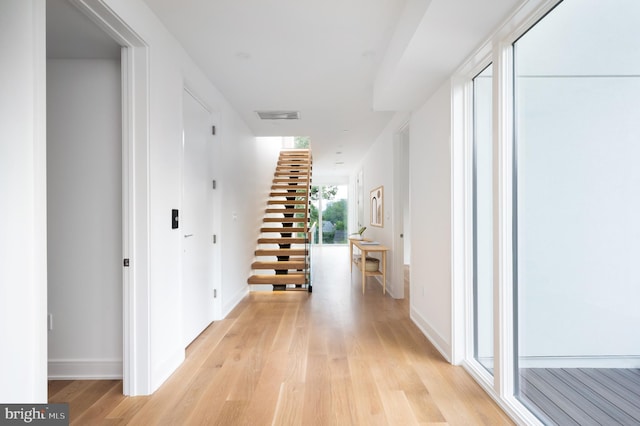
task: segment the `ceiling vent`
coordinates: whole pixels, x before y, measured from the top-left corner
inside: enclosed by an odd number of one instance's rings
[[[300,119],[300,113],[297,111],[256,111],[260,119],[265,120],[296,120]]]

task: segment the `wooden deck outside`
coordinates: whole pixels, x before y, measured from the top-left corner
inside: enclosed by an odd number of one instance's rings
[[[640,369],[589,369],[575,368],[541,369],[520,369],[521,400],[535,412],[546,424],[587,426],[592,425],[640,425]]]

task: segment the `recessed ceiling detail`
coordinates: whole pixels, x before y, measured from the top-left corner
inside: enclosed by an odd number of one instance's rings
[[[265,120],[300,120],[300,113],[297,111],[256,111],[256,112],[260,119]]]

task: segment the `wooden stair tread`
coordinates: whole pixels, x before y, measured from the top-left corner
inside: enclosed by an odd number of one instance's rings
[[[273,178],[262,226],[260,232],[275,235],[259,238],[255,255],[266,260],[258,260],[252,263],[251,268],[258,270],[275,270],[278,274],[254,274],[247,279],[248,284],[271,284],[277,290],[294,289],[301,290],[302,285],[307,284],[311,292],[311,285],[309,281],[308,246],[309,241],[308,227],[309,199],[312,165],[311,151],[306,149],[281,150]],[[275,261],[274,258],[287,260]],[[263,249],[259,244],[264,244]]]
[[[269,233],[295,233],[306,232],[305,228],[303,227],[262,227],[261,229],[260,227],[260,232]]]
[[[287,274],[285,275],[252,275],[248,280],[248,284],[307,284],[306,274]]]
[[[306,166],[310,163],[304,160],[280,160],[277,162],[277,166],[299,167]]]
[[[307,201],[303,200],[268,200],[268,205],[305,205]],[[300,209],[303,210],[305,209]]]
[[[301,175],[299,178],[295,177],[274,177],[273,182],[284,183],[306,183],[308,182],[307,175]]]
[[[308,221],[308,219],[303,217],[295,218],[297,217],[287,218],[280,218],[268,217],[263,219],[264,224],[265,223],[303,223]]]
[[[262,269],[285,270],[297,270],[306,268],[306,263],[303,261],[254,261],[251,266],[252,269]]]
[[[308,170],[299,168],[297,169],[290,169],[284,168],[282,169],[277,169],[273,176],[284,177],[296,177],[300,176],[302,177],[306,177],[307,175]]]
[[[255,251],[255,256],[305,256],[308,254],[308,250],[304,249],[259,249]]]
[[[304,168],[294,169],[284,168],[282,169],[277,169],[275,173],[274,172],[274,177],[305,177],[310,175],[310,171],[308,169]]]
[[[284,214],[297,214],[301,213],[304,214],[306,210],[305,208],[267,208],[265,213]]]
[[[272,191],[284,191],[293,190],[304,189],[308,188],[308,184],[297,185],[285,184],[274,184],[270,187]]]
[[[290,192],[274,191],[270,193],[271,198],[272,197],[300,197],[304,196],[306,197],[307,192],[306,188],[305,190],[299,190],[295,192]]]
[[[281,150],[280,155],[309,155],[310,149],[308,148],[289,148]]]
[[[276,237],[272,238],[258,238],[258,244],[305,244],[309,242],[306,238],[298,237]]]

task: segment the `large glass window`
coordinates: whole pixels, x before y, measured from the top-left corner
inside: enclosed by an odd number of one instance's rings
[[[493,239],[492,140],[492,66],[490,65],[473,79],[473,269],[474,285],[473,289],[474,303],[474,357],[488,372],[493,373],[494,348],[493,327]]]
[[[515,110],[514,276],[516,331],[516,396],[547,424],[640,424],[640,310],[640,275],[638,269],[640,252],[640,89],[640,2],[633,0],[564,0],[514,44]]]

